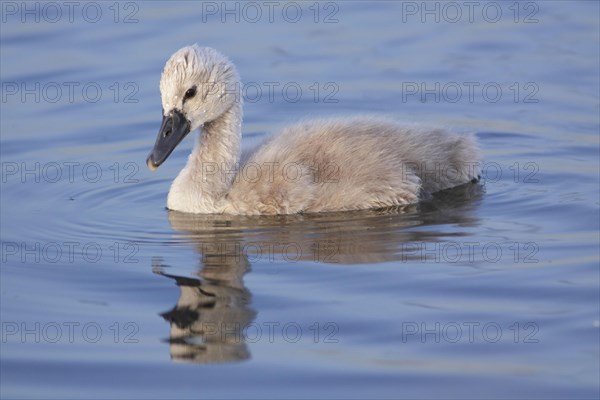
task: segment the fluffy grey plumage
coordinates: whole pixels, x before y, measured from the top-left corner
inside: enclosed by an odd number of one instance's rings
[[[285,214],[366,209],[417,203],[423,195],[478,180],[480,156],[475,140],[470,136],[456,135],[445,130],[402,126],[394,121],[377,117],[361,117],[312,120],[289,127],[266,142],[240,164],[242,112],[241,87],[239,76],[233,64],[216,50],[195,45],[178,50],[167,62],[160,82],[164,119],[155,147],[148,159],[148,165],[152,170],[158,167],[188,132],[200,128],[199,139],[186,165],[171,185],[167,203],[169,209],[192,213]]]

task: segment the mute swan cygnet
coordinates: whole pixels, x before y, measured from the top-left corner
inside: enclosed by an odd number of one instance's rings
[[[242,116],[241,85],[235,66],[222,54],[211,48],[194,45],[177,50],[166,63],[160,82],[163,111],[163,119],[155,145],[147,160],[148,169],[154,170],[161,165],[188,133],[199,128],[199,138],[185,166],[173,182],[168,195],[167,207],[172,210],[194,213],[261,214],[291,214],[378,208],[416,203],[420,196],[478,180],[479,151],[473,137],[456,135],[444,130],[402,126],[393,121],[374,117],[360,117],[312,120],[288,127],[262,145],[240,164]]]

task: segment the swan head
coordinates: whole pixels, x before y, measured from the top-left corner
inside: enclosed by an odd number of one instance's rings
[[[147,159],[147,165],[150,170],[154,170],[163,163],[188,133],[216,119],[232,107],[234,103],[240,101],[240,79],[234,65],[223,55],[214,49],[206,47],[201,47],[196,44],[182,48],[173,54],[167,62],[161,75],[160,88],[163,111],[163,117],[162,122],[155,145]]]

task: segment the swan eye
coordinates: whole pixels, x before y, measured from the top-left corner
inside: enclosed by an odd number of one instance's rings
[[[189,89],[185,92],[185,99],[188,99],[194,97],[196,93],[196,86],[193,87]]]

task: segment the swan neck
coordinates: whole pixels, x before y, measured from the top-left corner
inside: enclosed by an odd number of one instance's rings
[[[235,103],[231,108],[215,120],[205,124],[201,131],[197,144],[192,155],[196,157],[196,174],[203,174],[203,180],[211,182],[214,188],[222,187],[222,191],[228,191],[235,176],[241,153],[241,135],[242,115],[241,104]]]
[[[241,104],[235,102],[232,107],[216,119],[206,124],[200,130],[197,141],[185,167],[174,181],[169,194],[168,203],[168,208],[182,211],[200,213],[220,213],[225,197],[229,191],[237,173],[241,154],[241,139],[242,109]]]

